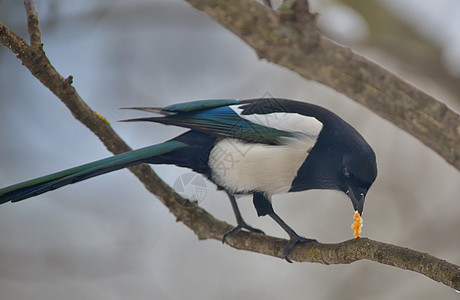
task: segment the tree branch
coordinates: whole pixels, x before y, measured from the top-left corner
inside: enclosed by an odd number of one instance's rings
[[[329,244],[313,243],[300,245],[294,249],[290,255],[291,259],[300,262],[313,262],[325,264],[346,264],[363,259],[370,260],[420,273],[432,279],[443,283],[455,289],[460,289],[460,268],[453,264],[424,253],[364,238],[346,241],[338,244]],[[0,42],[14,53],[30,71],[37,78],[47,87],[66,105],[73,115],[77,119],[99,137],[108,150],[115,154],[132,150],[113,130],[107,120],[98,114],[85,104],[72,85],[71,75],[67,80],[56,71],[46,56],[42,47],[31,47],[22,39],[9,30],[4,24],[0,22]],[[139,165],[130,168],[131,172],[143,183],[145,187],[161,201],[178,220],[182,222],[194,232],[199,239],[210,239],[221,240],[223,234],[232,228],[229,224],[216,219],[203,209],[191,202],[182,198],[156,175],[148,165]],[[236,235],[227,239],[228,244],[233,248],[255,252],[283,259],[283,248],[288,241],[281,239],[253,233],[241,232]]]
[[[431,38],[427,37],[414,28],[407,19],[398,16],[390,9],[385,6],[383,2],[376,0],[363,1],[359,0],[339,0],[339,2],[349,7],[358,13],[365,21],[369,30],[369,36],[363,41],[358,42],[366,47],[373,47],[381,50],[395,58],[405,65],[404,69],[410,69],[412,73],[420,74],[446,89],[450,92],[458,99],[460,98],[460,85],[458,84],[459,78],[449,72],[445,63],[442,57],[443,48]]]
[[[319,34],[315,23],[317,15],[309,12],[305,0],[291,0],[284,3],[277,12],[253,0],[237,0],[233,1],[221,0],[210,1],[206,0],[186,0],[191,5],[207,14],[239,37],[256,51],[259,57],[292,70],[304,77],[324,84],[351,98],[411,134],[440,155],[449,163],[460,171],[460,116],[444,104],[375,63],[332,41]]]
[[[35,0],[24,0],[24,5],[26,10],[27,18],[27,24],[28,30],[30,37],[30,41],[31,45],[41,45],[41,31],[39,26],[39,22],[38,11],[37,9]]]

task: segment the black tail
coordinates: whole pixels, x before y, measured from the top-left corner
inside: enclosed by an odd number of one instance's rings
[[[187,146],[186,144],[172,140],[161,144],[151,146],[128,152],[69,169],[31,180],[0,189],[0,204],[10,201],[15,202],[41,194],[61,187],[66,185],[85,180],[89,178],[147,161],[153,157],[165,154]]]

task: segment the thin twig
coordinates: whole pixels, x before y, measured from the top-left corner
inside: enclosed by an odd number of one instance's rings
[[[273,8],[272,5],[271,0],[263,0],[263,3],[267,6],[271,8]]]
[[[30,38],[30,41],[31,45],[41,45],[41,31],[39,26],[39,22],[38,11],[37,9],[35,0],[24,0],[24,5],[26,10],[27,18],[27,25]]]

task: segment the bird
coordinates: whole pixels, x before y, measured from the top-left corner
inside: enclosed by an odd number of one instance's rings
[[[188,128],[186,132],[165,142],[120,154],[0,189],[0,204],[20,201],[71,184],[103,174],[141,163],[174,165],[191,169],[205,177],[228,195],[238,225],[222,236],[222,242],[244,229],[251,232],[263,234],[262,230],[252,227],[244,221],[236,200],[240,196],[251,195],[258,216],[270,216],[290,237],[283,251],[283,258],[290,263],[289,254],[297,244],[317,241],[299,235],[273,210],[272,197],[277,194],[317,189],[337,190],[346,194],[351,201],[354,210],[362,215],[366,195],[377,176],[376,156],[372,148],[352,126],[331,111],[320,106],[295,100],[273,98],[247,99],[223,99],[200,100],[170,105],[164,108],[150,107],[130,107],[124,108],[157,114],[153,116],[123,120],[125,122],[151,122]]]

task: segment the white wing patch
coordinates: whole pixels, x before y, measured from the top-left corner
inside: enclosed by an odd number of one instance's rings
[[[323,126],[323,125],[318,119],[296,113],[278,112],[266,114],[257,114],[247,115],[240,113],[244,110],[239,107],[242,105],[233,105],[229,107],[242,118],[254,123],[267,127],[289,132],[298,133],[303,136],[308,136],[316,142],[316,140]]]
[[[223,139],[217,143],[211,152],[208,161],[212,171],[212,178],[216,183],[232,193],[243,193],[250,192],[255,190],[264,192],[270,195],[278,193],[288,192],[297,174],[298,170],[305,160],[314,144],[309,140],[305,140],[289,139],[285,145],[272,145],[247,143],[236,139]]]

